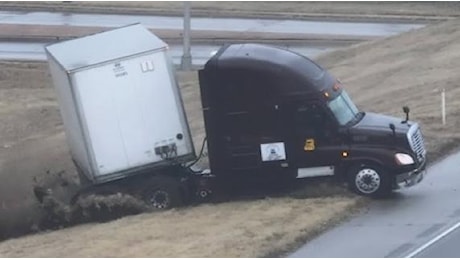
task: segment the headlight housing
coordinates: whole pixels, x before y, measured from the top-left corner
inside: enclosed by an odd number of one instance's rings
[[[403,153],[396,153],[395,156],[396,163],[399,165],[409,165],[414,164],[414,159],[410,155]]]

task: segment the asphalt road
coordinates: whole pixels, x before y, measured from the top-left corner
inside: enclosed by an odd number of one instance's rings
[[[371,23],[320,21],[288,20],[262,19],[208,18],[202,18],[192,17],[191,22],[191,30],[241,32],[293,33],[328,35],[339,35],[358,36],[381,37],[394,35],[414,29],[421,28],[425,24],[409,23]],[[131,15],[105,14],[88,14],[37,12],[22,12],[0,11],[0,24],[26,24],[88,26],[117,27],[135,23],[141,23],[150,28],[155,29],[183,29],[183,17],[178,17]]]
[[[369,37],[381,37],[394,35],[425,26],[424,24],[410,23],[367,23],[322,21],[286,20],[262,19],[204,18],[192,17],[191,25],[192,30],[209,31],[273,33],[297,33],[326,36]],[[117,27],[139,22],[152,29],[167,29],[180,30],[184,27],[182,17],[151,16],[139,15],[95,14],[54,13],[50,12],[24,12],[0,11],[0,24],[47,25],[89,26],[106,27]],[[38,42],[0,42],[0,59],[35,60],[46,60],[43,48],[47,43]],[[343,42],[341,46],[332,40],[329,44],[323,44],[319,45],[306,42],[304,45],[282,46],[288,49],[298,52],[311,58],[337,47],[344,47]],[[221,45],[209,44],[192,45],[192,64],[202,66]],[[171,45],[171,52],[174,63],[179,64],[182,54],[182,45]]]
[[[42,61],[46,60],[44,48],[48,43],[38,42],[32,42],[0,42],[0,60],[33,60]],[[195,44],[191,46],[192,63],[197,66],[202,66],[207,62],[214,52],[218,50],[221,46],[216,44]],[[290,45],[280,46],[295,51],[313,59],[318,55],[336,48],[338,46],[308,46]],[[182,45],[174,45],[170,45],[170,51],[174,64],[180,64],[183,49]]]
[[[460,237],[458,231],[440,240],[435,240],[432,245],[424,250],[420,251],[429,242],[460,221],[460,177],[459,170],[460,152],[459,152],[428,168],[428,173],[423,182],[416,186],[396,192],[390,199],[374,201],[368,209],[345,223],[324,233],[288,256],[290,257],[400,257],[413,256],[413,252],[419,252],[421,256],[429,255],[435,257],[440,257],[444,254],[454,254],[460,257],[460,247],[458,242]]]
[[[422,258],[460,258],[460,247],[459,249],[460,242],[460,222],[459,222],[450,229],[436,237],[421,247],[416,251],[410,255],[411,257]]]

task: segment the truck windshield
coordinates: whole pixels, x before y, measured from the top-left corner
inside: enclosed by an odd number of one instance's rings
[[[347,124],[357,116],[359,111],[346,92],[346,91],[343,90],[341,94],[332,100],[328,102],[328,106],[331,110],[339,123],[339,124],[343,126]]]

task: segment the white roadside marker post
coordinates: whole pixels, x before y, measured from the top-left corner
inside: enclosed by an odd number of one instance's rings
[[[442,124],[445,125],[446,123],[446,111],[445,94],[445,89],[442,89],[441,94],[441,102],[442,118]]]

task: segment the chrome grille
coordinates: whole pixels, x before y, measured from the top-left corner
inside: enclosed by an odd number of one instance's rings
[[[418,125],[419,124],[414,124],[409,130],[409,131],[407,135],[411,148],[416,155],[417,155],[417,159],[419,162],[422,161],[426,154],[423,137],[420,129]]]

